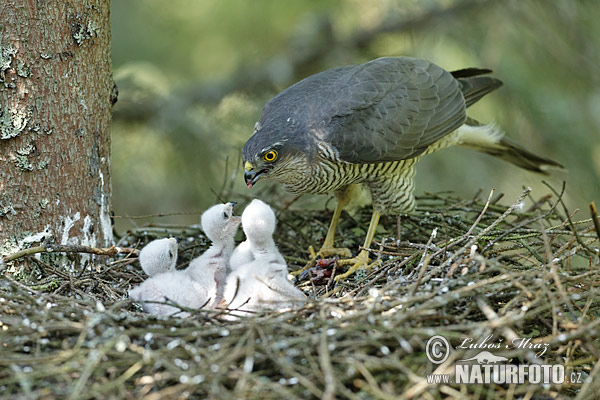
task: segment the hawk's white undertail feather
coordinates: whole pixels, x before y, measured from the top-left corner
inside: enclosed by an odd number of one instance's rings
[[[460,143],[465,146],[488,147],[493,147],[501,142],[504,136],[504,132],[494,123],[489,123],[491,124],[474,126],[465,124],[460,127],[457,132]]]

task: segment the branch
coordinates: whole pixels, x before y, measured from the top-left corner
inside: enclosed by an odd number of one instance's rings
[[[598,254],[598,252],[592,249],[586,244],[582,240],[579,235],[577,230],[574,225],[569,212],[563,200],[562,201],[562,196],[558,194],[556,190],[544,180],[542,180],[542,183],[552,190],[558,198],[558,200],[562,206],[567,218],[577,243],[585,249],[591,254]],[[565,190],[566,182],[563,181],[562,192]]]
[[[0,261],[0,270],[4,269],[4,264],[26,256],[41,253],[55,253],[59,252],[66,253],[86,253],[113,257],[118,254],[132,254],[137,256],[139,254],[139,250],[132,248],[124,248],[113,246],[106,248],[97,248],[85,246],[71,245],[52,245],[48,244],[24,249],[4,257]]]

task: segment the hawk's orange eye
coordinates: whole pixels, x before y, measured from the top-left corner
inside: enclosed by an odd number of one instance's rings
[[[263,159],[268,162],[272,162],[276,160],[278,155],[276,151],[275,150],[271,150],[264,154]]]

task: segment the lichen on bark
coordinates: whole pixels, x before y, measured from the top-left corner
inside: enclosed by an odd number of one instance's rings
[[[110,54],[109,0],[76,0],[68,2],[53,2],[51,7],[23,0],[6,0],[0,10],[0,18],[3,22],[0,38],[0,169],[0,254],[20,246],[26,247],[35,244],[22,238],[42,238],[47,241],[77,243],[103,247],[112,243],[112,229],[110,225],[111,193],[109,164],[110,156],[110,129],[113,88]]]

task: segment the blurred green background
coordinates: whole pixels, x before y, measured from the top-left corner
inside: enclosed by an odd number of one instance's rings
[[[600,199],[600,23],[600,1],[444,0],[201,0],[146,0],[142,2],[112,1],[112,50],[114,74],[119,90],[119,100],[114,110],[112,145],[113,207],[117,216],[134,216],[164,213],[192,213],[154,219],[162,223],[198,223],[198,212],[217,201],[219,193],[227,200],[245,201],[250,196],[283,202],[294,198],[264,180],[250,191],[244,185],[239,152],[251,132],[265,102],[284,88],[306,76],[334,66],[364,62],[377,57],[404,55],[426,58],[449,70],[470,67],[489,67],[506,85],[471,108],[469,114],[483,122],[494,122],[525,147],[562,163],[567,169],[548,178],[529,173],[485,155],[461,148],[448,149],[421,160],[417,171],[417,193],[450,191],[469,199],[480,187],[485,198],[492,187],[506,195],[502,203],[511,203],[520,194],[523,186],[533,186],[533,197],[538,198],[550,191],[540,182],[544,178],[558,190],[563,180],[567,181],[566,199],[570,209],[581,208],[579,218],[589,218],[588,203]],[[304,195],[293,207],[322,207],[327,197]],[[153,220],[119,218],[116,227],[121,231]]]

